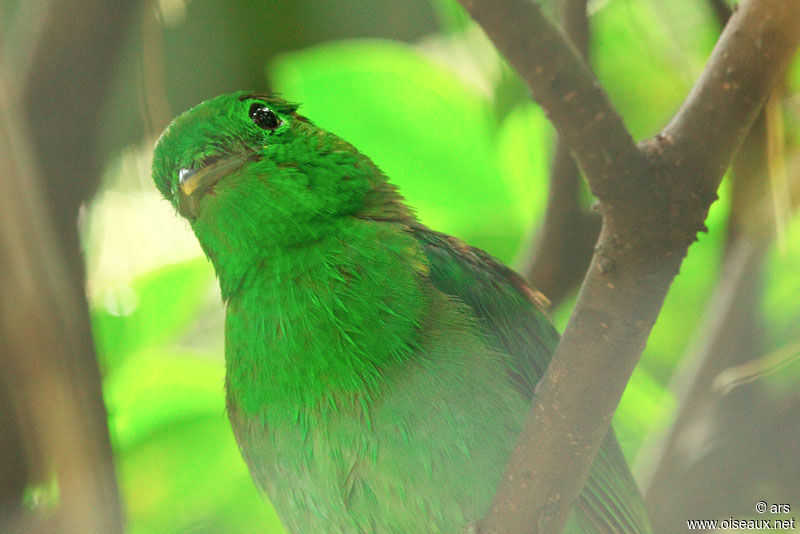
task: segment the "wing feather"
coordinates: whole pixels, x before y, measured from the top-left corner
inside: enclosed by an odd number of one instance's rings
[[[420,244],[430,263],[430,279],[437,289],[462,301],[471,308],[479,322],[489,343],[509,355],[509,377],[526,398],[532,399],[534,389],[545,370],[559,340],[558,334],[540,308],[546,299],[533,289],[516,273],[485,252],[467,245],[455,238],[431,230],[421,225],[408,226],[409,231]],[[580,496],[577,505],[581,512],[576,519],[584,532],[647,533],[651,531],[641,496],[612,430],[608,435],[595,460],[586,485]]]

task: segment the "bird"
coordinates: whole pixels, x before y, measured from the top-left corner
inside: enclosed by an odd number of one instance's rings
[[[483,251],[423,225],[379,166],[345,140],[321,128],[298,112],[298,105],[271,94],[241,91],[211,98],[178,116],[164,131],[153,150],[152,177],[160,193],[187,220],[216,273],[225,310],[225,404],[233,432],[254,483],[265,493],[289,533],[457,533],[486,516],[535,391],[560,338],[542,309],[542,296],[507,266]],[[609,431],[567,522],[566,532],[651,532],[642,500],[613,432]]]

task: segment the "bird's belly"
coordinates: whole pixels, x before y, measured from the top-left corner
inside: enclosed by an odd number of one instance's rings
[[[294,423],[263,424],[261,417],[244,417],[228,399],[233,429],[254,479],[268,494],[285,527],[292,532],[460,532],[467,523],[479,519],[486,511],[518,431],[528,403],[516,392],[494,355],[462,355],[457,359],[442,358],[436,366],[408,363],[401,372],[392,373],[378,394],[365,403],[355,399],[339,402],[337,410],[321,411],[300,418]]]

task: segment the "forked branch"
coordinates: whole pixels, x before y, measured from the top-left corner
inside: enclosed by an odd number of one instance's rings
[[[562,137],[571,145],[603,213],[603,227],[589,271],[560,344],[536,392],[533,404],[490,511],[481,528],[483,533],[560,532],[571,505],[585,483],[591,465],[631,373],[639,359],[669,287],[698,231],[704,230],[704,221],[722,177],[752,122],[800,43],[800,0],[744,0],[729,21],[702,74],[674,119],[660,135],[636,145],[582,58],[532,1],[524,0],[460,0],[528,84],[535,99],[541,104]]]

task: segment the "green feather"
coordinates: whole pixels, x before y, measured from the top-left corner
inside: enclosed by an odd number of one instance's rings
[[[274,97],[241,92],[209,100],[177,118],[161,137],[154,154],[153,177],[161,193],[187,218],[216,271],[226,306],[226,379],[227,407],[234,433],[255,482],[267,492],[285,526],[292,532],[457,532],[486,513],[539,380],[558,341],[557,334],[535,304],[535,294],[520,277],[487,254],[421,225],[385,176],[364,154],[297,114],[297,107]],[[641,500],[612,432],[608,435],[567,525],[571,532],[650,532]],[[252,117],[254,109],[270,117],[259,125]]]

